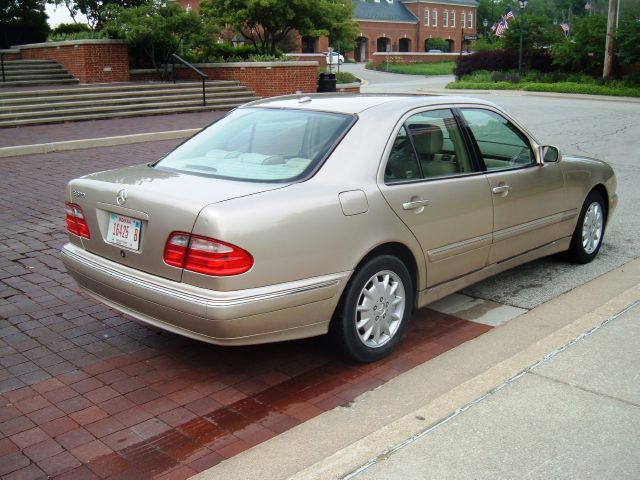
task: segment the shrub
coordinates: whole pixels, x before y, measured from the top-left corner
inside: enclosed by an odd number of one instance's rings
[[[108,39],[109,35],[105,32],[95,31],[90,30],[88,31],[80,31],[72,33],[68,33],[50,34],[46,40],[52,42],[61,41],[73,40],[96,39]]]
[[[505,50],[496,50],[492,51],[483,51],[468,55],[460,56],[457,61],[454,73],[458,78],[478,70],[489,70],[491,71],[506,70],[517,68],[517,53]]]
[[[80,23],[63,23],[51,30],[50,35],[66,35],[79,33],[83,32],[87,32],[92,31],[88,25]]]
[[[440,38],[429,38],[426,43],[427,49],[433,49],[440,50],[443,52],[448,52],[449,50],[449,46],[448,42],[444,39]]]

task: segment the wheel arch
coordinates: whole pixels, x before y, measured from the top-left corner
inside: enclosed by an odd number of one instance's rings
[[[586,194],[585,199],[588,197],[591,192],[595,192],[599,193],[602,197],[604,202],[605,216],[605,228],[609,218],[609,208],[610,210],[608,190],[605,185],[601,184],[597,184]]]
[[[418,295],[417,296],[418,286],[418,264],[411,250],[404,244],[397,242],[388,242],[377,246],[368,252],[359,262],[354,269],[355,272],[370,260],[373,258],[384,255],[390,255],[396,257],[404,263],[408,270],[411,278],[414,295],[414,304],[411,308],[415,308]]]

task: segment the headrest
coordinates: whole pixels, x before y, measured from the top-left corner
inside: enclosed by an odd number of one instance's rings
[[[441,151],[443,144],[443,133],[439,126],[428,124],[409,124],[408,128],[412,136],[418,154],[425,155],[432,155]]]

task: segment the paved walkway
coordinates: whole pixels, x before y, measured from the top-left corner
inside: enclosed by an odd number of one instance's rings
[[[90,139],[142,133],[160,132],[198,128],[206,126],[224,115],[227,111],[211,111],[207,112],[188,113],[103,120],[99,120],[4,128],[0,128],[0,147],[38,144],[71,140]]]

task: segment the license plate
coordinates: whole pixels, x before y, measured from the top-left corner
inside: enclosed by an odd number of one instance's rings
[[[130,217],[112,213],[110,213],[108,230],[106,240],[107,242],[134,250],[138,250],[141,230],[141,221]]]

